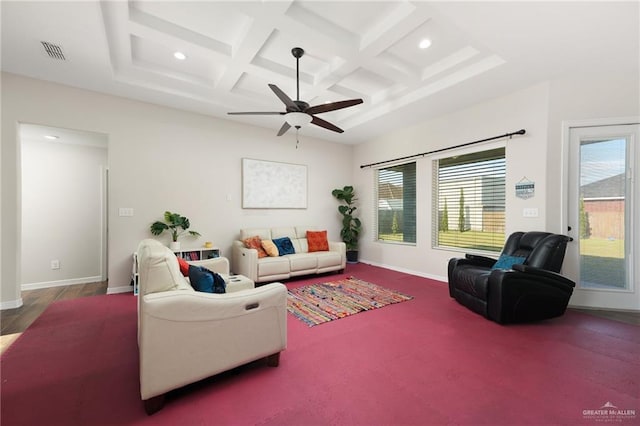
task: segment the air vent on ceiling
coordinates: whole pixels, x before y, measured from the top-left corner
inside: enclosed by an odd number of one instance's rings
[[[42,44],[47,54],[53,59],[66,60],[66,59],[63,52],[61,47],[55,44],[50,43],[45,41],[41,41]]]

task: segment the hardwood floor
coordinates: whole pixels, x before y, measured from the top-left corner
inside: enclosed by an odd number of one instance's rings
[[[0,319],[1,323],[0,334],[3,336],[22,332],[54,301],[90,296],[106,294],[107,286],[107,281],[102,282],[90,283],[24,291],[22,292],[23,306],[13,309],[9,309],[0,311]]]
[[[608,319],[621,322],[640,326],[640,312],[620,311],[610,311],[593,309],[583,308],[568,308],[575,311]]]

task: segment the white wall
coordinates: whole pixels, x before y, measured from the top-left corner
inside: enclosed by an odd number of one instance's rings
[[[131,255],[140,240],[150,236],[148,228],[153,221],[161,219],[165,210],[176,211],[190,218],[193,230],[199,231],[203,236],[197,241],[182,240],[183,247],[211,241],[220,246],[224,254],[230,255],[231,244],[242,227],[264,226],[313,225],[327,228],[331,239],[339,239],[339,219],[336,200],[331,196],[331,190],[351,183],[352,150],[350,146],[300,136],[300,146],[296,150],[293,135],[276,138],[277,125],[272,129],[263,129],[205,116],[3,73],[2,80],[2,259],[1,305],[6,308],[20,299],[19,212],[19,156],[17,126],[21,122],[106,133],[109,139],[108,163],[110,180],[109,215],[109,292],[125,289],[130,283]],[[241,205],[241,161],[243,157],[308,165],[308,208],[299,210],[242,210]],[[134,208],[134,217],[118,217],[119,207]]]
[[[531,88],[460,111],[425,123],[383,136],[371,142],[357,146],[354,153],[354,166],[429,151],[512,132],[523,128],[528,132],[523,136],[517,136],[512,139],[486,143],[455,151],[460,153],[506,145],[507,166],[506,231],[545,229],[545,169],[544,164],[546,155],[548,84],[541,84]],[[362,259],[373,263],[438,279],[446,280],[446,267],[448,259],[460,253],[431,248],[432,198],[432,159],[454,155],[454,151],[417,159],[417,246],[399,245],[374,241],[375,230],[367,225],[361,243]],[[375,213],[373,184],[374,174],[372,169],[364,169],[356,175],[355,181],[361,196],[361,212],[367,224],[371,224]],[[515,183],[525,176],[536,183],[536,197],[526,201],[516,198],[513,190]],[[522,218],[522,208],[526,207],[538,207],[541,216],[535,218]]]
[[[524,128],[527,133],[508,141],[475,145],[472,149],[488,148],[506,143],[507,170],[506,235],[517,230],[545,230],[551,232],[566,233],[566,229],[562,229],[562,197],[566,189],[561,186],[561,172],[564,162],[562,155],[561,121],[598,117],[637,116],[640,108],[638,82],[638,76],[632,73],[619,72],[615,75],[590,75],[546,82],[415,126],[381,136],[367,143],[356,146],[354,153],[355,185],[360,194],[360,211],[364,220],[364,233],[360,244],[362,260],[384,266],[446,281],[446,266],[449,258],[459,256],[461,252],[431,248],[432,199],[431,157],[417,159],[417,246],[406,246],[374,241],[375,229],[371,229],[374,212],[373,169],[359,169],[360,165],[429,151],[507,133]],[[514,184],[524,177],[535,182],[535,197],[524,201],[515,196]],[[522,214],[523,208],[538,208],[538,218],[525,218]],[[450,151],[440,156],[452,156],[455,151]]]
[[[102,240],[102,174],[107,165],[107,147],[85,146],[41,140],[22,139],[21,147],[22,169],[22,215],[21,280],[23,289],[57,285],[99,281],[101,276]],[[60,269],[51,269],[50,260],[59,260]]]

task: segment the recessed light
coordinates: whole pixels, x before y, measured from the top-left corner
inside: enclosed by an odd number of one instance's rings
[[[53,135],[45,135],[44,138],[51,140],[55,140],[59,139],[59,136]]]
[[[431,40],[427,39],[424,39],[420,41],[419,46],[420,49],[426,49],[431,46],[432,43]]]
[[[179,60],[185,60],[187,57],[183,52],[177,51],[175,52],[174,53],[174,57]]]

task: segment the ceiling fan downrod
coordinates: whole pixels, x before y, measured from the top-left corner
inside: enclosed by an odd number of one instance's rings
[[[296,78],[297,92],[296,100],[298,101],[300,100],[299,89],[299,80],[300,82],[299,73],[299,59],[304,55],[304,51],[302,48],[298,47],[294,47],[291,51],[293,56],[296,58]]]

